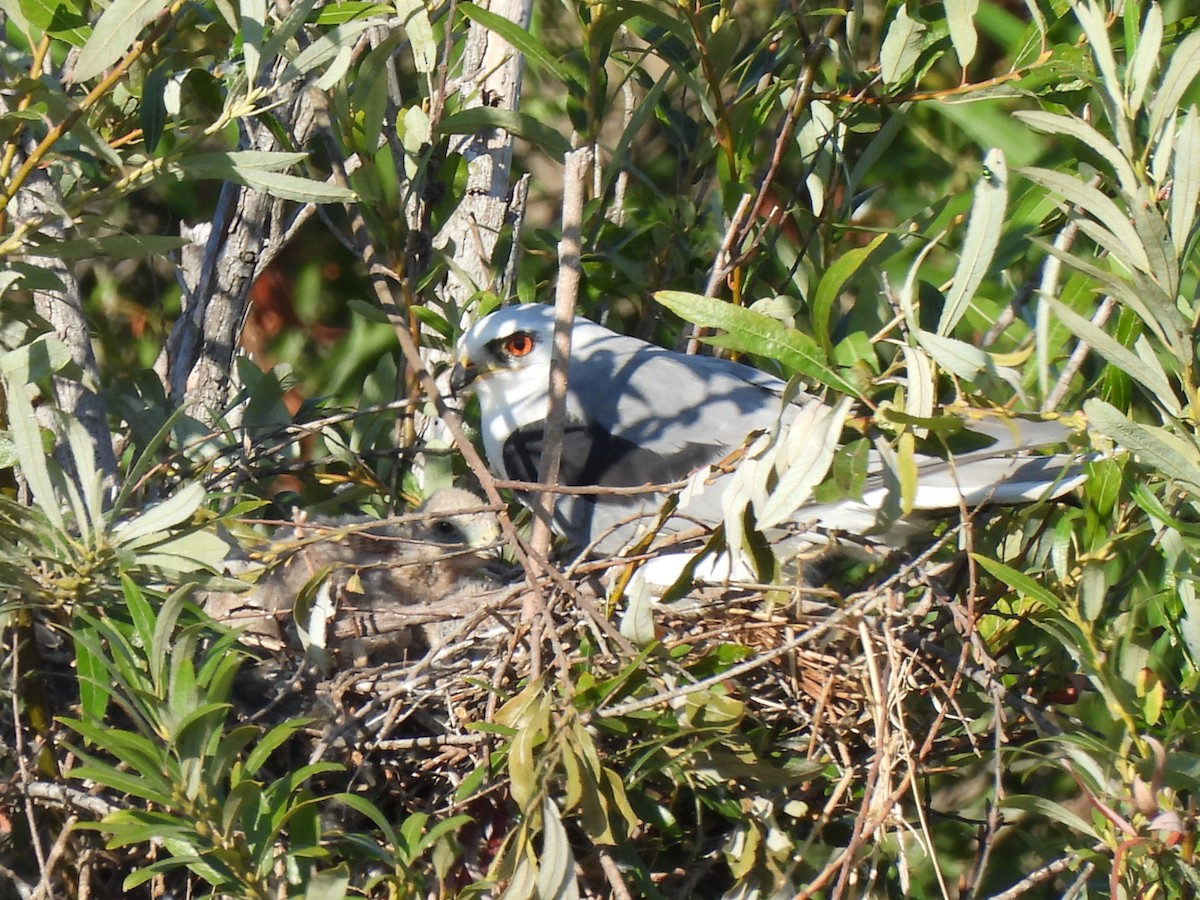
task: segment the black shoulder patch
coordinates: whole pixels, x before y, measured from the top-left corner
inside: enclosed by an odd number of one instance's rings
[[[559,483],[570,486],[635,487],[647,484],[669,483],[685,478],[694,470],[719,458],[723,449],[717,444],[688,443],[666,455],[657,453],[618,436],[613,435],[594,425],[576,422],[566,425]],[[503,468],[513,480],[537,481],[545,429],[538,423],[518,429],[509,436],[503,447]]]

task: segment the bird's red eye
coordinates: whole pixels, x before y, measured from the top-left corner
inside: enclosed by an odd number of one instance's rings
[[[506,339],[504,345],[504,349],[507,354],[513,357],[523,357],[529,354],[534,348],[534,340],[530,334],[523,332],[517,332]]]

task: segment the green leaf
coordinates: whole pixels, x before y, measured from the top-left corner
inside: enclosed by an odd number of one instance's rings
[[[1099,190],[1071,175],[1036,167],[1025,167],[1018,170],[1023,176],[1065,199],[1069,205],[1075,206],[1097,220],[1105,229],[1088,228],[1091,223],[1085,219],[1079,220],[1081,229],[1119,259],[1147,274],[1155,275],[1144,247],[1128,217],[1113,200]]]
[[[129,549],[137,549],[136,562],[141,569],[156,569],[171,573],[185,573],[203,570],[217,571],[230,552],[230,546],[216,534],[205,530],[192,530],[160,540],[155,536],[141,539]]]
[[[390,15],[393,11],[393,5],[375,2],[371,0],[343,0],[335,5],[322,7],[318,12],[314,20],[314,24],[325,26],[341,24],[356,19]]]
[[[1087,319],[1079,315],[1056,299],[1051,298],[1050,302],[1059,319],[1078,337],[1087,343],[1098,353],[1142,385],[1152,399],[1158,402],[1170,415],[1177,416],[1180,411],[1177,397],[1156,357],[1145,346],[1139,354],[1125,347]]]
[[[1136,115],[1140,109],[1154,71],[1157,66],[1164,32],[1162,12],[1158,2],[1152,2],[1147,11],[1138,36],[1136,50],[1127,67],[1125,88],[1128,107],[1131,113]]]
[[[844,396],[833,408],[820,401],[810,401],[787,427],[785,435],[781,436],[781,443],[788,445],[786,465],[779,474],[779,480],[762,509],[756,511],[756,521],[759,529],[769,529],[791,518],[800,506],[809,500],[815,487],[823,480],[828,472],[840,443],[843,426],[851,408],[852,398]]]
[[[102,721],[107,706],[110,693],[108,685],[107,669],[94,651],[92,642],[82,641],[75,641],[75,651],[76,671],[80,694],[80,705],[84,716],[97,721]]]
[[[437,63],[438,48],[424,0],[397,0],[395,11],[408,38],[412,49],[414,65],[419,73],[430,74],[436,69]]]
[[[287,66],[279,78],[280,84],[284,84],[324,65],[337,58],[345,48],[353,48],[359,37],[372,23],[368,21],[356,20],[332,28],[306,46]],[[274,43],[275,35],[262,52],[264,57],[270,59]]]
[[[1002,798],[998,804],[1002,810],[1007,808],[1025,812],[1033,812],[1064,825],[1091,840],[1099,840],[1099,836],[1089,822],[1073,811],[1049,799],[1034,795],[1022,795],[1014,794]]]
[[[97,763],[78,766],[70,771],[73,778],[94,781],[110,789],[130,796],[137,797],[166,808],[170,808],[174,805],[171,793],[163,789],[148,779],[134,773],[122,771],[107,765]]]
[[[189,245],[190,239],[174,236],[114,234],[99,237],[52,241],[33,245],[24,251],[30,256],[41,257],[51,257],[66,260],[81,260],[102,257],[121,259],[163,255]]]
[[[10,431],[22,476],[28,484],[38,508],[57,531],[64,531],[65,523],[59,501],[55,493],[45,451],[42,446],[41,431],[31,401],[32,387],[4,378]]]
[[[152,70],[143,81],[140,111],[143,133],[143,142],[148,153],[153,153],[157,146],[165,128],[167,112],[164,94],[171,70],[163,64]]]
[[[1003,152],[994,148],[985,155],[983,163],[983,175],[976,188],[963,246],[950,290],[947,295],[937,329],[938,335],[948,335],[966,312],[979,286],[990,267],[1001,236],[1007,203],[1008,181],[1007,168]]]
[[[259,172],[250,170],[240,173],[239,181],[247,187],[280,199],[303,203],[329,204],[334,203],[350,203],[357,201],[357,195],[354,191],[334,184],[298,176],[274,172]]]
[[[892,236],[885,233],[877,235],[868,245],[852,249],[842,254],[832,263],[822,276],[813,297],[811,314],[814,333],[823,346],[827,357],[833,356],[830,320],[833,308],[847,282],[864,266],[879,247]]]
[[[992,358],[988,352],[972,344],[919,329],[912,333],[920,346],[926,350],[938,365],[962,379],[968,381],[975,379],[980,373],[995,370]]]
[[[1161,428],[1135,423],[1114,407],[1100,399],[1089,399],[1084,406],[1090,427],[1111,439],[1121,447],[1134,453],[1143,463],[1151,466],[1163,475],[1173,479],[1195,496],[1200,497],[1200,452],[1195,445]]]
[[[562,158],[571,148],[569,141],[556,127],[547,124],[526,113],[490,107],[471,107],[444,117],[438,124],[438,132],[443,135],[454,134],[470,134],[494,128],[499,128],[531,142],[555,158]]]
[[[978,10],[979,0],[945,0],[944,7],[952,45],[961,67],[965,70],[974,58],[977,47],[977,37],[973,19]]]
[[[249,84],[254,85],[258,80],[261,58],[261,51],[267,16],[266,0],[241,0],[239,7],[243,56],[245,64],[245,77]]]
[[[925,23],[908,15],[908,4],[901,4],[897,10],[884,38],[880,53],[880,74],[885,86],[892,86],[910,77],[923,47],[926,28]]]
[[[575,872],[576,865],[569,838],[561,820],[557,807],[552,800],[546,798],[542,805],[543,816],[542,851],[538,861],[535,896],[542,900],[578,900],[580,894]]]
[[[58,371],[71,362],[70,350],[64,342],[51,334],[44,334],[21,346],[0,354],[0,372],[6,381],[10,381],[16,384],[32,384]]]
[[[1149,139],[1152,144],[1161,141],[1161,131],[1178,112],[1182,98],[1200,72],[1200,30],[1192,30],[1175,48],[1150,107]]]
[[[1177,307],[1169,302],[1157,284],[1135,285],[1131,281],[1108,272],[1091,263],[1070,254],[1041,239],[1033,239],[1034,244],[1046,252],[1060,259],[1090,279],[1137,314],[1163,344],[1177,354],[1183,344],[1185,324]]]
[[[301,151],[223,151],[186,156],[177,162],[178,171],[190,179],[213,179],[237,181],[248,172],[282,171],[308,160],[309,153]]]
[[[1047,609],[1057,611],[1062,606],[1059,598],[1031,577],[998,561],[974,552],[971,557],[991,575],[1022,595],[1040,603]]]
[[[1122,190],[1129,194],[1137,192],[1139,183],[1132,166],[1123,153],[1110,141],[1090,124],[1072,115],[1056,114],[1038,110],[1019,110],[1013,112],[1013,116],[1043,133],[1067,135],[1074,138],[1100,156],[1112,169]]]
[[[398,846],[398,838],[387,816],[377,807],[364,797],[358,794],[342,793],[333,796],[329,800],[341,803],[361,814],[379,829],[385,843],[394,846]],[[470,820],[467,816],[452,817],[460,825]]]
[[[309,877],[303,895],[304,900],[340,900],[347,896],[347,891],[350,878],[347,866],[343,864],[316,872]]]
[[[181,159],[172,169],[185,179],[215,178],[237,183],[282,199],[306,203],[340,203],[353,202],[357,195],[347,188],[303,177],[286,174],[277,170],[289,167],[306,159],[307,153],[285,152],[234,151],[230,152],[205,154]]]
[[[859,389],[826,365],[824,356],[814,341],[803,333],[763,314],[714,299],[680,291],[660,291],[654,295],[656,300],[685,320],[703,328],[716,328],[727,332],[728,340],[723,343],[740,351],[776,360],[798,374],[853,396],[859,396]]]
[[[259,771],[273,752],[293,735],[312,722],[312,718],[294,718],[285,721],[273,727],[256,745],[246,761],[245,770],[253,775]]]
[[[1125,98],[1121,91],[1121,85],[1116,60],[1108,34],[1107,15],[1091,0],[1087,0],[1086,7],[1081,3],[1072,3],[1072,9],[1086,35],[1100,76],[1097,80],[1096,89],[1110,123],[1115,131],[1118,145],[1131,155],[1134,151]]]
[[[546,69],[558,83],[569,86],[575,82],[573,73],[548,52],[544,45],[527,30],[509,19],[469,2],[459,4],[457,8],[467,18],[500,36],[517,50]]]
[[[189,520],[204,501],[206,494],[203,484],[196,482],[191,482],[182,486],[173,494],[165,500],[153,505],[131,520],[119,524],[112,529],[113,541],[120,545],[134,545],[137,540],[164,532]]]
[[[99,74],[122,57],[131,47],[144,27],[165,11],[170,5],[169,0],[116,0],[102,13],[94,28],[91,36],[80,51],[75,64],[73,78],[75,82],[87,81]]]
[[[1185,248],[1196,219],[1197,206],[1200,201],[1200,118],[1193,104],[1188,110],[1177,135],[1172,162],[1173,181],[1170,202],[1170,233],[1176,248]]]

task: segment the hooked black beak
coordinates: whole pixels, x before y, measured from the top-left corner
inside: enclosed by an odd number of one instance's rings
[[[480,374],[478,368],[465,359],[455,365],[450,375],[449,384],[452,394],[457,395],[470,385]]]

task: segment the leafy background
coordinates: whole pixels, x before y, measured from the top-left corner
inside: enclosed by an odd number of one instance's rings
[[[1198,605],[1197,200],[1200,195],[1200,28],[1186,0],[711,3],[548,3],[506,13],[466,3],[60,2],[3,1],[0,185],[5,421],[0,517],[5,761],[0,844],[4,896],[832,896],[1195,896]],[[942,547],[928,558],[830,564],[822,584],[840,623],[868,609],[822,665],[865,678],[869,702],[831,738],[796,701],[772,717],[754,706],[744,663],[764,651],[740,634],[606,655],[560,604],[573,652],[522,631],[525,661],[476,720],[490,752],[474,744],[440,789],[357,790],[370,759],[311,752],[309,716],[257,722],[235,700],[239,638],[199,612],[194,597],[222,570],[226,533],[247,539],[298,505],[313,512],[390,512],[469,472],[402,354],[417,350],[436,375],[465,320],[510,297],[549,300],[555,292],[564,195],[581,189],[579,311],[668,346],[687,342],[686,323],[722,327],[725,342],[765,367],[860,398],[863,418],[894,441],[901,486],[917,436],[962,406],[1074,414],[1091,478],[1070,500],[942,527]],[[473,57],[486,35],[510,39],[526,65],[518,103],[485,81],[504,66]],[[861,482],[865,443],[851,433],[822,491],[847,493]],[[500,146],[496,179],[480,188],[473,160],[487,141]],[[596,160],[583,178],[563,179],[564,153],[590,147]],[[494,187],[502,216],[477,205]],[[525,199],[502,202],[524,175]]]

